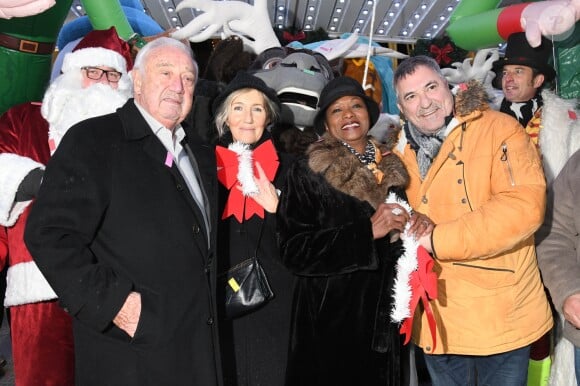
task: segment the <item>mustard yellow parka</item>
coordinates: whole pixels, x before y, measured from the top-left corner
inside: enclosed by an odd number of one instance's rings
[[[543,221],[546,185],[538,153],[525,131],[516,120],[505,114],[488,109],[479,85],[472,82],[467,90],[456,96],[455,117],[448,127],[449,132],[423,181],[421,179],[415,153],[411,148],[403,130],[396,149],[408,170],[411,179],[407,191],[409,202],[414,209],[429,216],[436,224],[432,237],[436,270],[438,277],[438,299],[430,302],[437,322],[437,344],[434,352],[426,317],[422,307],[416,309],[412,339],[429,354],[456,354],[487,355],[505,352],[528,345],[542,336],[552,327],[553,321],[538,269],[534,245],[534,233]]]

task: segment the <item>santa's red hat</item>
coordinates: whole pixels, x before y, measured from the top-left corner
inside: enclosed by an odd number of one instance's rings
[[[125,74],[132,68],[133,62],[130,52],[130,46],[118,36],[114,26],[107,30],[94,30],[88,33],[77,45],[72,52],[67,54],[64,58],[61,71],[64,73],[71,71],[77,71],[86,66],[105,66],[113,68],[121,73]]]

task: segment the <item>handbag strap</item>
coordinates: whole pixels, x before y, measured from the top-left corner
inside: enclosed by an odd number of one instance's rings
[[[254,253],[250,258],[256,260],[257,260],[257,256],[262,237],[265,223],[267,220],[268,215],[265,212],[264,215],[263,221],[261,221],[259,230],[258,237],[256,244],[256,247]],[[246,221],[243,221],[243,227],[246,228]],[[244,200],[244,212],[242,213],[245,213],[245,208],[246,200]],[[246,235],[246,239],[248,239],[248,233],[244,232]]]
[[[259,233],[256,245],[255,253],[254,254],[254,258],[257,259],[258,250],[260,245],[264,229],[264,227],[266,220],[267,216],[265,213],[263,221],[261,222],[260,227]]]

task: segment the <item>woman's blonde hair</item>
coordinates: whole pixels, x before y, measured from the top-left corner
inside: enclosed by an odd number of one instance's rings
[[[229,94],[218,108],[215,115],[215,122],[218,133],[220,137],[230,130],[226,123],[231,110],[232,101],[239,96],[252,90],[259,91],[263,98],[267,117],[267,125],[274,123],[277,121],[280,114],[277,104],[269,99],[264,93],[259,90],[252,88],[241,88],[243,89],[238,89]]]

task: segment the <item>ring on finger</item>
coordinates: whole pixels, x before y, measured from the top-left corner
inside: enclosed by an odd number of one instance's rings
[[[398,208],[394,208],[393,210],[392,208],[392,214],[395,214],[393,215],[398,216],[402,214],[403,213],[402,209]]]

